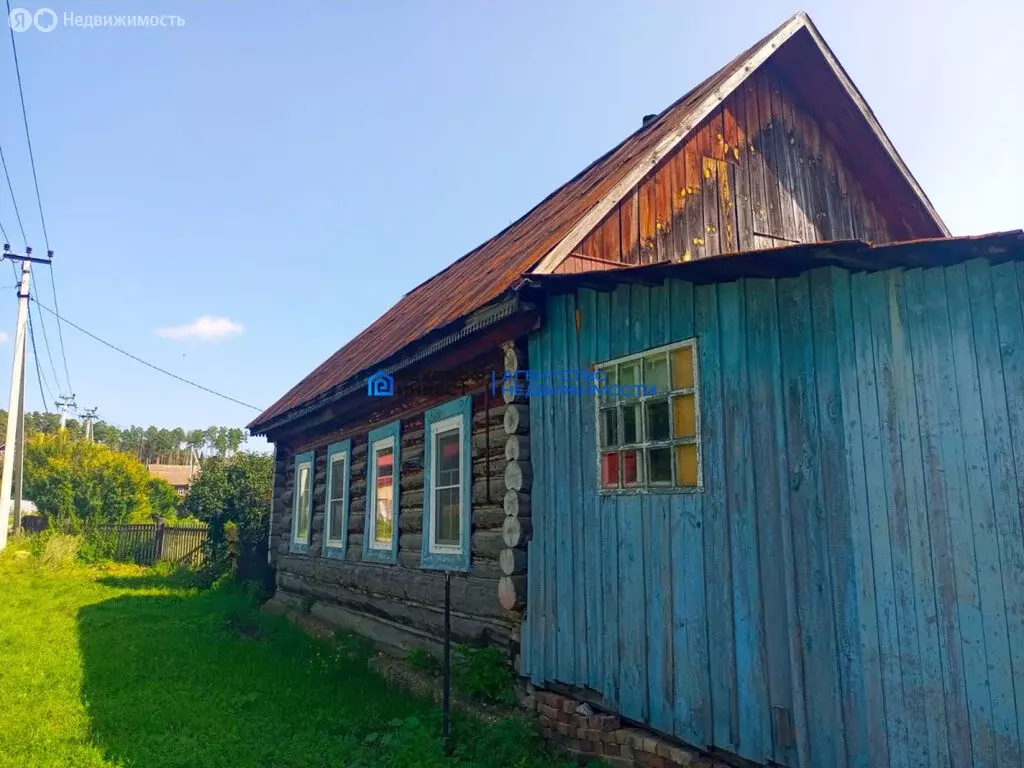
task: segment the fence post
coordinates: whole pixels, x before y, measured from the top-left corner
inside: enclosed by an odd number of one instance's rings
[[[155,552],[154,561],[154,565],[164,557],[164,545],[165,523],[164,518],[158,518],[156,522]]]

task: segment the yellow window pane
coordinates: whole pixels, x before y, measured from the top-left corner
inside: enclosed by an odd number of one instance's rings
[[[694,387],[694,369],[693,352],[694,348],[691,346],[685,346],[672,351],[672,385],[674,390],[689,388]]]
[[[678,485],[682,487],[696,487],[698,483],[697,448],[696,444],[686,444],[676,446],[677,478]]]
[[[696,437],[696,411],[694,395],[684,395],[673,398],[674,424],[674,437]]]

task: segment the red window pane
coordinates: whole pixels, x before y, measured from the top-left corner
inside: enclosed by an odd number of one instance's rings
[[[616,453],[606,453],[602,455],[601,463],[602,469],[602,485],[605,487],[617,488],[619,484],[619,455]]]
[[[636,451],[630,451],[622,453],[623,471],[623,485],[633,485],[637,484],[639,480],[638,473],[638,455]]]

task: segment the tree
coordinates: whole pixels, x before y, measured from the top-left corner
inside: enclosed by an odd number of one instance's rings
[[[151,477],[148,483],[147,490],[153,517],[158,518],[167,518],[176,516],[181,499],[172,485],[161,478]]]
[[[219,456],[206,458],[202,463],[198,477],[194,480],[182,507],[183,515],[200,519],[209,524],[211,542],[216,550],[224,550],[224,525],[230,521],[238,526],[239,540],[242,550],[258,562],[261,553],[265,556],[272,495],[274,459],[272,455],[241,452],[230,458]]]
[[[105,524],[114,524],[151,518],[152,508],[149,493],[149,474],[145,467],[131,454],[115,451],[103,444],[74,439],[65,434],[37,434],[27,438],[25,458],[25,497],[33,500],[41,511],[63,523],[77,527],[86,521]]]

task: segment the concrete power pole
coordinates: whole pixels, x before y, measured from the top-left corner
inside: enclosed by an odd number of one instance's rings
[[[93,424],[96,417],[98,408],[96,407],[84,409],[83,417],[85,422],[85,439],[89,441],[94,441],[93,430]]]
[[[66,427],[66,423],[68,415],[70,409],[76,407],[74,394],[69,395],[59,395],[56,400],[55,405],[59,409],[61,417],[60,424],[60,431],[64,431]]]
[[[29,293],[31,274],[31,259],[25,259],[22,263],[22,272],[18,295],[19,303],[14,349],[14,355],[6,434],[5,453],[0,481],[0,552],[6,548],[11,508],[11,495],[15,465],[22,456],[20,441],[23,437],[23,432],[19,428],[19,414],[22,408],[26,339]],[[20,508],[20,498],[17,505]]]

